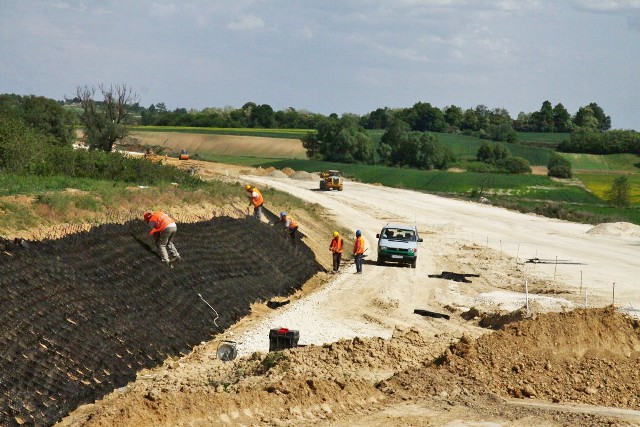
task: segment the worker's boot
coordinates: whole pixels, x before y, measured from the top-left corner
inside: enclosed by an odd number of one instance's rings
[[[179,255],[174,257],[169,261],[171,262],[173,262],[171,263],[178,261],[176,262],[181,262],[182,260],[181,256]]]
[[[168,260],[163,260],[162,263],[170,268],[174,268],[173,267],[170,261]]]

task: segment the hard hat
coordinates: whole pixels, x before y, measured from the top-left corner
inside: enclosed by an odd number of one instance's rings
[[[356,230],[356,236],[361,236],[361,230]]]
[[[286,212],[285,211],[281,211],[280,213],[280,217],[284,217],[286,216]]]
[[[152,216],[152,213],[150,212],[145,212],[144,216],[144,220],[145,222],[149,222]]]
[[[336,230],[335,232],[334,230],[333,235],[335,237],[339,236],[339,234]]]
[[[247,184],[246,183],[245,188],[247,191],[251,190],[251,185]]]

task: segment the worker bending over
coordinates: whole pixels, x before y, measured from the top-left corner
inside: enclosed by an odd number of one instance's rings
[[[356,230],[356,238],[354,242],[353,254],[356,268],[356,273],[361,275],[362,271],[363,261],[363,256],[365,249],[365,242],[360,230]]]
[[[152,213],[147,211],[144,215],[144,221],[147,222],[151,229],[150,233],[154,238],[155,243],[162,261],[166,265],[172,268],[172,262],[181,260],[181,257],[172,241],[177,231],[177,226],[174,219],[165,213],[160,211]],[[169,258],[169,254],[171,255],[171,259]]]
[[[337,231],[333,231],[333,237],[330,244],[330,249],[332,253],[333,261],[333,272],[334,274],[338,272],[340,264],[343,247],[343,241],[341,237]]]
[[[253,205],[254,213],[254,217],[259,221],[261,221],[262,215],[262,206],[264,202],[263,197],[261,193],[257,188],[250,185],[246,183],[245,189],[250,195],[250,201],[248,207],[248,211]]]
[[[280,213],[280,217],[285,229],[285,232],[289,233],[290,238],[293,245],[297,244],[296,243],[296,232],[298,228],[298,224],[295,219],[289,216],[284,211]]]

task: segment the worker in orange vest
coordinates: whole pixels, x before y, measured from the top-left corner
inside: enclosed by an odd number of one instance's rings
[[[287,216],[286,212],[282,211],[280,214],[281,221],[283,224],[286,232],[288,232],[291,239],[292,244],[295,245],[296,243],[296,232],[298,229],[298,224],[294,218]]]
[[[254,213],[254,217],[259,221],[261,221],[262,215],[262,206],[264,202],[263,197],[261,193],[257,188],[250,185],[246,183],[245,189],[250,195],[250,201],[248,207],[248,211],[253,205]]]
[[[339,269],[343,247],[343,241],[341,237],[337,231],[333,231],[333,237],[330,244],[330,249],[332,253],[333,261],[333,269],[332,273],[337,273]]]
[[[360,230],[356,230],[356,238],[354,242],[353,254],[355,262],[356,270],[357,275],[362,273],[363,260],[363,256],[365,249],[365,243],[364,239]]]
[[[157,248],[162,261],[162,263],[173,269],[172,262],[182,260],[173,242],[173,239],[177,231],[177,226],[175,220],[165,213],[160,210],[155,212],[146,212],[143,217],[145,222],[147,222],[151,230],[149,234],[153,236]],[[171,255],[171,260],[168,256]]]

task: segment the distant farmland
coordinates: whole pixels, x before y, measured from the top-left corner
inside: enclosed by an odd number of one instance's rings
[[[147,131],[133,130],[130,134],[130,141],[136,145],[153,148],[159,154],[177,155],[183,149],[188,150],[190,155],[206,159],[210,157],[227,156],[234,157],[238,156],[280,159],[302,159],[306,158],[305,150],[300,139],[276,137],[229,135],[224,134],[176,131]]]

